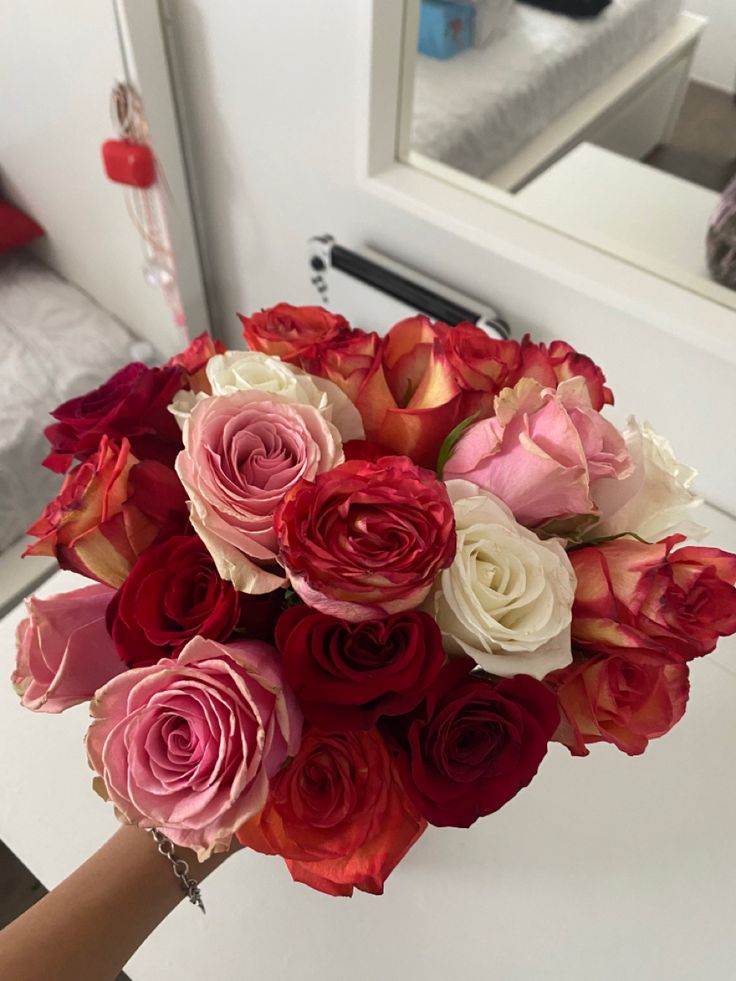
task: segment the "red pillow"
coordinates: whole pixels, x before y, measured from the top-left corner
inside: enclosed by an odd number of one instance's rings
[[[15,248],[20,247],[45,234],[44,230],[34,221],[17,208],[8,202],[0,200],[0,254]]]

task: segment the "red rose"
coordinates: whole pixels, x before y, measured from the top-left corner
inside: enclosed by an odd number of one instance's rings
[[[192,391],[212,394],[210,384],[205,371],[207,363],[215,354],[225,354],[228,348],[219,340],[213,339],[206,331],[194,338],[184,351],[174,356],[167,362],[167,366],[180,366],[187,375],[187,385]]]
[[[644,649],[674,653],[686,660],[709,653],[715,648],[718,638],[736,632],[736,555],[712,548],[690,547],[673,550],[673,546],[685,539],[677,534],[653,545],[627,538],[574,550],[569,554],[578,580],[573,608],[572,637],[577,646],[592,653],[625,654],[628,649]]]
[[[73,469],[66,477],[58,496],[47,505],[42,516],[28,529],[27,533],[40,539],[23,554],[55,556],[61,566],[115,587],[122,583],[138,555],[160,536],[184,529],[188,521],[184,491],[174,472],[155,461],[139,462],[130,451],[129,443],[124,438],[119,448],[103,435],[98,451]]]
[[[316,306],[296,307],[282,303],[248,317],[238,314],[243,325],[245,341],[252,350],[276,356],[287,362],[297,362],[301,355],[310,352],[313,348],[331,343],[350,331],[350,326],[343,317]]]
[[[602,741],[611,743],[630,756],[644,753],[649,740],[666,734],[683,716],[689,692],[689,667],[675,656],[630,649],[622,656],[597,655],[586,659],[578,659],[567,668],[552,673],[544,679],[557,692],[563,720],[554,738],[568,747],[574,756],[588,756],[587,744]]]
[[[52,416],[59,421],[46,428],[45,435],[53,447],[43,464],[57,472],[66,472],[74,459],[84,460],[97,450],[102,435],[118,441],[127,438],[137,459],[155,459],[171,466],[182,445],[181,434],[176,420],[168,411],[168,405],[184,383],[183,369],[175,366],[150,368],[141,363],[130,363],[118,371],[100,387],[84,395],[65,402],[53,411]]]
[[[512,384],[521,377],[532,377],[547,387],[556,388],[560,382],[572,377],[581,376],[585,379],[590,396],[593,408],[600,411],[604,405],[614,403],[613,393],[605,384],[605,376],[600,368],[587,356],[579,353],[566,342],[559,340],[554,341],[548,346],[531,342],[529,335],[525,335],[521,343],[522,364],[517,377]]]
[[[373,894],[382,894],[384,881],[427,827],[406,796],[381,736],[375,731],[326,734],[314,729],[306,731],[298,755],[272,779],[269,796],[263,812],[236,832],[241,843],[263,853],[283,855],[293,878],[327,894],[350,896],[355,888]]]
[[[272,643],[274,626],[280,609],[281,592],[254,597],[240,592],[219,577],[213,559],[199,538],[192,535],[177,535],[147,549],[138,557],[125,581],[108,606],[107,625],[121,659],[131,668],[152,664],[165,657],[175,658],[190,639],[198,635],[208,639],[226,641],[237,631],[238,639],[254,638]]]
[[[445,660],[441,633],[434,619],[426,613],[414,611],[397,614],[381,620],[370,620],[352,624],[300,605],[283,612],[276,627],[276,643],[281,653],[284,677],[297,696],[306,720],[325,730],[370,729],[380,716],[402,714],[414,708],[437,676]]]
[[[498,810],[531,781],[547,751],[547,745],[559,723],[559,712],[556,698],[542,683],[523,675],[497,681],[470,673],[475,665],[468,658],[453,658],[445,667],[418,709],[412,714],[385,724],[396,751],[399,770],[405,787],[419,811],[431,824],[439,826],[469,827],[479,818]]]
[[[451,564],[456,550],[453,509],[444,485],[431,473],[413,465],[407,457],[385,457],[375,463],[354,460],[317,475],[313,483],[303,481],[290,492],[275,513],[274,524],[280,547],[280,557],[295,590],[308,605],[351,622],[380,617],[417,607],[427,595],[437,573]]]

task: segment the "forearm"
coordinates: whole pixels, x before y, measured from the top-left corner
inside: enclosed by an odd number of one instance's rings
[[[168,861],[159,854],[151,836],[137,828],[122,827],[104,846],[57,888],[0,933],[0,977],[23,981],[113,981],[137,948],[185,896]],[[199,882],[222,861],[225,856],[215,856],[203,865],[186,853],[192,874]],[[192,915],[201,915],[193,908]]]

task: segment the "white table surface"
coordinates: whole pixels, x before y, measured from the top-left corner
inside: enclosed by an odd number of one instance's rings
[[[565,233],[677,281],[686,281],[691,288],[714,290],[718,286],[711,281],[706,262],[706,236],[709,220],[718,203],[719,194],[701,186],[589,143],[582,142],[515,195],[516,204],[532,217]]]
[[[388,881],[384,897],[329,898],[292,882],[280,860],[243,851],[231,859],[204,884],[207,917],[183,903],[134,956],[126,969],[134,981],[177,981],[181,979],[339,981],[412,979],[490,981],[733,981],[736,971],[736,643],[729,638],[715,654],[692,664],[692,697],[685,718],[668,736],[652,743],[644,756],[633,760],[607,746],[596,746],[588,759],[572,759],[564,748],[554,745],[532,785],[497,814],[477,823],[470,831],[430,829]],[[49,888],[54,886],[115,830],[113,811],[92,792],[82,742],[87,720],[85,706],[58,716],[35,715],[20,708],[9,684],[0,684],[0,837]],[[712,543],[736,551],[736,521],[705,508],[702,520],[713,529]],[[5,677],[12,669],[13,633],[18,611],[0,624]],[[48,594],[74,585],[77,577],[62,572],[40,591]]]

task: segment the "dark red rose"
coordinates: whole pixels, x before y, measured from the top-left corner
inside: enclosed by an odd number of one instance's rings
[[[557,692],[561,710],[561,724],[554,738],[568,747],[574,756],[588,756],[587,744],[603,741],[611,743],[630,756],[644,753],[650,739],[665,735],[683,717],[689,692],[689,667],[677,657],[645,650],[628,649],[624,656],[599,654],[589,658],[577,657],[569,667],[546,675],[545,682]]]
[[[107,625],[121,659],[131,668],[156,663],[161,657],[176,657],[189,640],[198,635],[212,640],[226,641],[237,632],[238,639],[251,638],[272,641],[275,622],[279,612],[282,593],[253,596],[236,591],[232,585],[220,578],[210,554],[199,538],[193,535],[177,535],[147,549],[138,556],[125,581],[108,606]]]
[[[579,375],[585,379],[593,408],[600,412],[604,405],[614,403],[613,393],[605,384],[605,376],[600,368],[587,356],[579,353],[566,342],[559,340],[554,341],[548,346],[541,343],[535,345],[527,334],[521,341],[521,350],[522,362],[518,375],[511,384],[523,376],[532,377],[547,387],[556,388],[560,382]]]
[[[259,852],[283,856],[293,878],[329,895],[351,896],[355,888],[373,894],[382,894],[384,881],[427,827],[402,786],[383,739],[375,730],[329,734],[308,728],[296,757],[273,777],[264,809],[236,832],[239,842]]]
[[[219,340],[212,338],[207,332],[203,332],[191,341],[186,349],[173,357],[167,362],[167,366],[180,366],[187,375],[187,386],[193,391],[211,394],[211,388],[205,372],[207,363],[214,355],[226,353],[227,347]]]
[[[172,466],[177,453],[183,446],[178,424],[167,408],[174,395],[185,383],[184,371],[178,366],[151,368],[135,361],[122,368],[100,387],[82,396],[70,400],[57,407],[51,414],[58,422],[47,427],[45,434],[53,448],[44,461],[44,465],[59,473],[66,472],[74,459],[84,460],[97,450],[101,437],[105,435],[118,442],[124,438],[128,438],[133,453],[139,460],[154,459]]]
[[[453,658],[445,667],[417,710],[408,716],[384,724],[395,750],[400,773],[407,792],[428,822],[437,826],[470,827],[478,818],[497,811],[531,781],[547,751],[548,743],[558,726],[560,718],[557,699],[542,683],[524,675],[498,680],[470,673],[475,663],[465,658]]]
[[[381,619],[350,623],[301,605],[293,607],[282,614],[276,626],[276,643],[282,655],[284,678],[297,696],[306,720],[327,731],[371,728],[380,716],[404,714],[414,708],[436,678],[445,660],[440,629],[428,613],[409,611]]]
[[[570,558],[578,580],[573,608],[572,639],[577,646],[592,653],[625,654],[628,649],[644,649],[674,653],[686,660],[709,653],[715,648],[719,637],[736,633],[736,555],[716,549],[693,546],[674,549],[685,537],[675,535],[654,544],[624,538],[570,551]]]
[[[297,364],[302,355],[308,355],[316,347],[332,343],[350,332],[350,326],[344,317],[333,314],[321,307],[315,306],[296,307],[286,303],[281,303],[269,309],[265,309],[249,317],[238,315],[243,325],[245,341],[252,350],[280,357],[284,361]]]
[[[374,463],[383,457],[390,455],[390,451],[376,443],[371,441],[354,439],[348,441],[343,444],[343,450],[346,462],[356,460]]]

